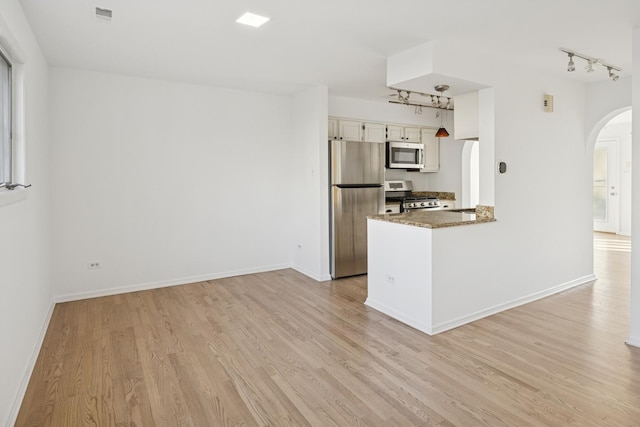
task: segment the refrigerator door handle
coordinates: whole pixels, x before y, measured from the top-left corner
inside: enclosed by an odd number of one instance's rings
[[[383,184],[336,184],[335,186],[338,188],[378,188],[383,187]]]

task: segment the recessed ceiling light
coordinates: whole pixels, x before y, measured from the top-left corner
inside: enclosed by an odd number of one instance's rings
[[[236,20],[236,22],[254,27],[259,27],[265,23],[270,20],[270,18],[247,12]]]

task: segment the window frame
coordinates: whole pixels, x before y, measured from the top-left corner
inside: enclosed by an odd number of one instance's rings
[[[26,184],[27,174],[25,124],[25,110],[26,55],[8,27],[7,29],[0,18],[0,53],[11,66],[11,152],[11,177],[12,184],[11,189],[0,185],[0,207],[27,199],[29,193],[24,187],[14,184]]]
[[[13,89],[14,82],[13,79],[13,63],[4,52],[0,48],[0,61],[6,62],[8,69],[7,89],[8,95],[8,99],[5,106],[5,99],[0,99],[0,107],[5,107],[7,112],[6,121],[8,125],[8,137],[5,141],[3,137],[4,130],[0,130],[0,154],[4,153],[0,159],[0,174],[0,188],[4,187],[8,184],[12,184],[16,181],[14,172],[15,168],[15,149],[13,139],[13,112],[14,108]],[[5,108],[0,109],[0,114],[5,114]]]

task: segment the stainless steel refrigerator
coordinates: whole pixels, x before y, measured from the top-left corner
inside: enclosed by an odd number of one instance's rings
[[[331,140],[330,144],[331,162],[331,277],[336,278],[363,274],[367,273],[367,215],[384,213],[384,172],[385,158],[384,144],[354,141]]]

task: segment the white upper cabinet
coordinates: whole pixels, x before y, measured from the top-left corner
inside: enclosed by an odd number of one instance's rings
[[[357,141],[362,141],[362,129],[363,123],[358,121],[340,120],[338,122],[339,131],[338,134],[338,139],[344,140]]]
[[[417,143],[421,142],[421,128],[417,127],[405,127],[404,130],[404,140],[407,142],[417,142]]]
[[[419,143],[424,143],[424,167],[420,169],[420,172],[438,172],[440,169],[440,138],[435,137],[436,128],[415,126],[406,126],[398,124],[390,124],[371,122],[364,122],[356,120],[343,119],[335,117],[328,118],[328,138],[357,141],[363,141],[375,143],[383,143],[386,141],[401,141]]]
[[[462,95],[454,96],[454,139],[463,140],[479,140],[479,122],[478,117],[479,113],[478,92],[473,92]]]
[[[329,118],[328,123],[328,139],[338,139],[338,120]]]
[[[433,128],[422,128],[420,131],[421,135],[421,139],[424,146],[424,167],[419,171],[424,172],[438,172],[440,169],[440,138],[434,137],[437,129]]]
[[[386,140],[393,141],[403,141],[404,139],[404,129],[402,126],[394,125],[387,125],[386,130]]]
[[[386,139],[386,128],[385,124],[379,123],[364,123],[364,141],[371,142],[380,143],[384,143]]]
[[[387,131],[386,140],[391,141],[398,141],[415,142],[419,143],[421,140],[421,127],[407,127],[399,125],[387,125]]]

